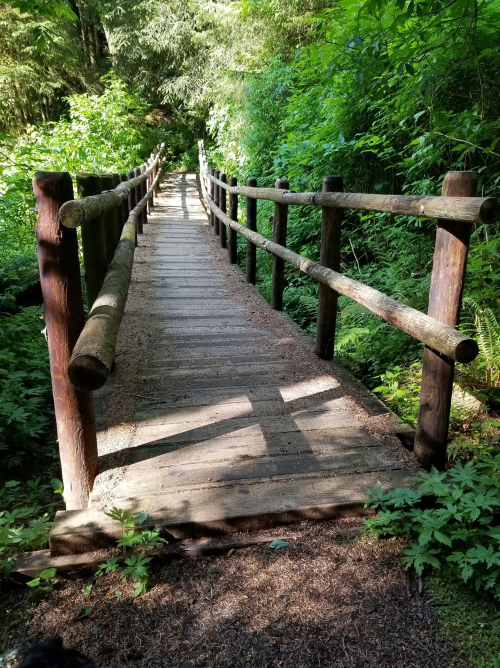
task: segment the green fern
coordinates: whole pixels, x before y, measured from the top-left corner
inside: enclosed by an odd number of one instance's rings
[[[487,386],[492,387],[500,387],[500,324],[491,308],[486,307],[482,308],[476,301],[469,297],[464,298],[464,310],[465,316],[463,321],[462,328],[467,334],[474,337],[477,341],[479,347],[480,355],[479,365],[484,372]]]

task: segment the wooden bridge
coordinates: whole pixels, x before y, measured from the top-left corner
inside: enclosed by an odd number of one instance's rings
[[[321,518],[363,513],[367,488],[400,486],[417,465],[399,441],[412,448],[415,433],[344,369],[332,361],[337,292],[345,293],[427,344],[421,412],[416,448],[422,462],[442,464],[447,441],[442,442],[443,422],[447,428],[454,360],[468,361],[476,355],[475,343],[457,331],[449,313],[458,319],[469,232],[474,220],[496,217],[496,201],[471,196],[476,178],[467,173],[449,176],[447,197],[411,198],[342,193],[339,179],[326,179],[323,193],[292,193],[283,180],[273,189],[257,188],[252,179],[244,188],[209,169],[200,145],[200,174],[168,174],[158,193],[162,149],[141,169],[115,181],[116,187],[102,194],[102,177],[78,176],[81,199],[72,201],[69,175],[36,174],[35,187],[39,209],[38,241],[67,511],[58,514],[49,540],[53,553],[84,551],[109,544],[122,529],[103,512],[113,506],[148,512],[148,524],[161,525],[176,536],[204,535],[259,527],[306,518]],[[447,317],[421,314],[337,272],[342,207],[442,217],[439,222],[430,308],[449,308]],[[285,260],[321,281],[316,344],[281,311]],[[321,265],[286,250],[286,207],[296,203],[323,207]],[[254,288],[256,246],[274,254],[272,303],[268,305]],[[275,200],[273,243],[256,232],[257,199]],[[81,224],[90,314],[84,327],[75,227]],[[246,275],[236,265],[236,233],[248,238]],[[238,224],[238,194],[247,197],[247,225]],[[435,406],[429,401],[436,392],[441,394]]]

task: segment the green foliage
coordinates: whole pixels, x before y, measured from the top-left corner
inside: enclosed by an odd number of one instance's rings
[[[500,600],[500,529],[497,518],[500,505],[500,454],[493,451],[465,464],[459,463],[443,474],[434,469],[429,473],[421,473],[413,480],[414,488],[392,490],[385,494],[379,487],[370,493],[367,506],[379,511],[376,518],[365,521],[368,534],[379,536],[403,536],[409,538],[409,546],[404,552],[403,562],[407,568],[413,567],[419,575],[428,567],[437,568],[447,567],[458,573],[465,583],[471,582],[477,590],[491,591],[496,598]]]
[[[160,529],[145,529],[137,530],[147,519],[147,513],[135,513],[130,510],[123,510],[115,507],[105,514],[122,524],[122,536],[117,542],[117,546],[122,549],[122,559],[115,555],[110,557],[107,561],[101,564],[96,574],[98,576],[109,574],[121,570],[121,579],[129,577],[134,581],[134,597],[146,593],[149,579],[149,565],[153,557],[146,556],[145,551],[149,548],[157,546],[163,542],[159,535]],[[130,554],[128,548],[135,547],[140,546],[139,551]]]

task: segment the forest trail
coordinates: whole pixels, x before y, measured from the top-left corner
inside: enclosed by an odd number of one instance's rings
[[[127,306],[118,341],[115,371],[107,385],[95,394],[100,462],[100,472],[87,510],[58,512],[50,540],[52,552],[83,551],[103,544],[121,530],[103,511],[114,506],[147,512],[151,521],[180,537],[259,528],[304,518],[325,518],[364,513],[365,492],[380,483],[384,488],[399,487],[414,465],[393,434],[410,429],[338,364],[320,360],[314,353],[312,342],[285,314],[272,310],[235,265],[228,264],[209,225],[200,200],[196,174],[168,175],[138,245]]]

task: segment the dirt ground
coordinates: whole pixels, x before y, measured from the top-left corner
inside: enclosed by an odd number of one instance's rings
[[[113,668],[118,666],[181,668],[209,667],[232,668],[249,665],[261,668],[280,666],[291,668],[370,666],[407,667],[460,666],[451,648],[435,640],[436,625],[428,594],[405,575],[400,564],[397,543],[362,538],[362,521],[353,519],[317,523],[307,522],[258,534],[289,539],[290,545],[275,552],[267,544],[217,556],[157,563],[152,567],[152,586],[145,595],[133,599],[132,586],[113,575],[97,579],[89,596],[83,595],[85,581],[61,582],[47,599],[29,604],[26,588],[8,593],[0,601],[0,623],[5,630],[12,617],[21,615],[21,621],[3,640],[4,649],[14,650],[12,667],[31,642],[58,633],[68,645],[95,659],[98,666]],[[74,621],[82,608],[90,605],[94,609],[89,619]]]

